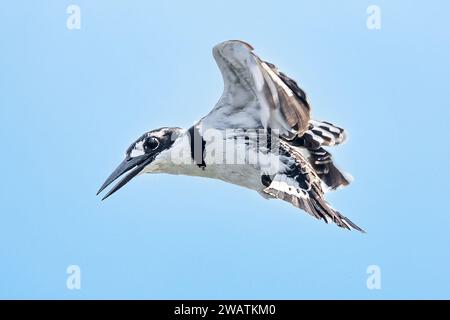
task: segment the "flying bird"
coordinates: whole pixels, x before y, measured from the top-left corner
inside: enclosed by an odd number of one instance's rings
[[[329,122],[311,119],[311,108],[305,93],[295,81],[282,72],[274,65],[263,60],[255,54],[253,47],[244,41],[230,40],[216,45],[213,49],[213,55],[221,72],[224,83],[224,91],[214,108],[205,116],[188,129],[165,127],[146,132],[127,148],[125,159],[106,180],[99,190],[97,195],[118,178],[125,175],[103,198],[103,200],[121,188],[135,176],[145,173],[163,173],[205,177],[217,179],[254,190],[267,199],[280,199],[288,202],[321,220],[334,223],[340,227],[364,232],[361,228],[330,206],[324,197],[325,193],[347,185],[352,181],[349,175],[341,171],[335,166],[331,154],[324,148],[342,144],[346,137],[343,129]]]

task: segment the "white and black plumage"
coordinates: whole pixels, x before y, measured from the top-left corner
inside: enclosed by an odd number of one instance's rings
[[[165,173],[207,177],[221,180],[255,190],[266,198],[275,198],[287,201],[304,210],[313,216],[326,222],[332,221],[340,227],[364,231],[330,206],[324,199],[324,192],[350,184],[349,176],[338,170],[333,163],[331,154],[323,148],[341,144],[345,139],[344,130],[328,122],[312,120],[310,106],[304,92],[296,82],[277,69],[274,65],[260,59],[254,52],[250,45],[242,41],[233,40],[221,43],[213,48],[213,55],[221,71],[224,82],[224,92],[216,105],[211,112],[187,130],[179,128],[162,128],[147,132],[133,143],[126,152],[126,158],[100,188],[99,193],[124,173],[128,173],[103,199],[115,192],[135,176],[142,173]]]

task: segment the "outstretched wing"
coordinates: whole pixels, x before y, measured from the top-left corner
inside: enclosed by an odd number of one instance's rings
[[[329,222],[333,222],[340,227],[348,229],[354,229],[364,233],[362,229],[329,205],[324,198],[324,193],[321,186],[321,180],[308,161],[294,150],[286,143],[281,143],[281,150],[289,161],[287,168],[284,172],[277,173],[267,185],[264,192],[273,197],[289,202],[295,206],[300,208],[316,218]]]
[[[304,92],[298,86],[296,82],[277,70],[274,65],[263,61],[254,53],[251,46],[241,41],[234,40],[222,43],[214,47],[213,54],[222,74],[224,82],[224,91],[219,101],[215,107],[206,117],[202,119],[202,123],[205,127],[221,129],[236,128],[270,128],[274,130],[278,130],[281,135],[288,139],[293,138],[297,135],[301,135],[307,130],[310,117],[310,108]]]

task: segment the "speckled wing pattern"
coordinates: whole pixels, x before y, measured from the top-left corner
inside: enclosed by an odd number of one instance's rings
[[[297,131],[291,139],[286,139],[294,146],[305,148],[308,154],[307,158],[315,172],[327,187],[327,191],[336,189],[347,185],[351,182],[351,175],[342,172],[334,165],[331,154],[324,147],[336,146],[342,143],[346,140],[345,130],[326,121],[317,121],[309,118],[310,107],[305,92],[298,86],[297,82],[278,70],[276,66],[268,62],[261,62],[266,68],[270,68],[273,77],[278,77],[277,82],[281,81],[292,93],[295,99],[287,99],[285,103],[280,103],[283,107],[283,114],[287,114],[286,119],[290,119],[290,125]],[[278,88],[277,92],[281,91]],[[296,110],[295,112],[289,110]]]
[[[280,145],[282,155],[286,156],[288,169],[275,175],[270,184],[264,191],[271,196],[291,203],[295,206],[302,209],[314,217],[327,222],[333,222],[340,227],[348,229],[354,229],[364,233],[364,230],[330,206],[325,200],[320,178],[314,169],[310,164],[300,153],[285,142],[281,142]]]

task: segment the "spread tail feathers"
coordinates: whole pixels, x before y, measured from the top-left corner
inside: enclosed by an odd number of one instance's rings
[[[309,160],[310,163],[320,178],[326,186],[328,190],[335,190],[341,187],[349,185],[353,178],[348,174],[341,171],[334,165],[331,154],[323,148],[321,147],[316,149],[308,149],[310,155]]]
[[[326,187],[327,190],[335,190],[340,187],[346,186],[352,181],[352,177],[348,174],[341,171],[334,165],[332,155],[323,147],[334,146],[344,143],[346,139],[346,135],[344,129],[325,121],[320,121],[310,120],[309,129],[301,136],[295,138],[292,142],[293,146],[306,149],[308,154],[308,160]]]
[[[305,139],[307,139],[313,147],[326,146],[333,146],[338,145],[344,143],[347,137],[346,136],[344,129],[325,121],[310,120],[309,125],[310,123],[309,130],[305,134]]]

